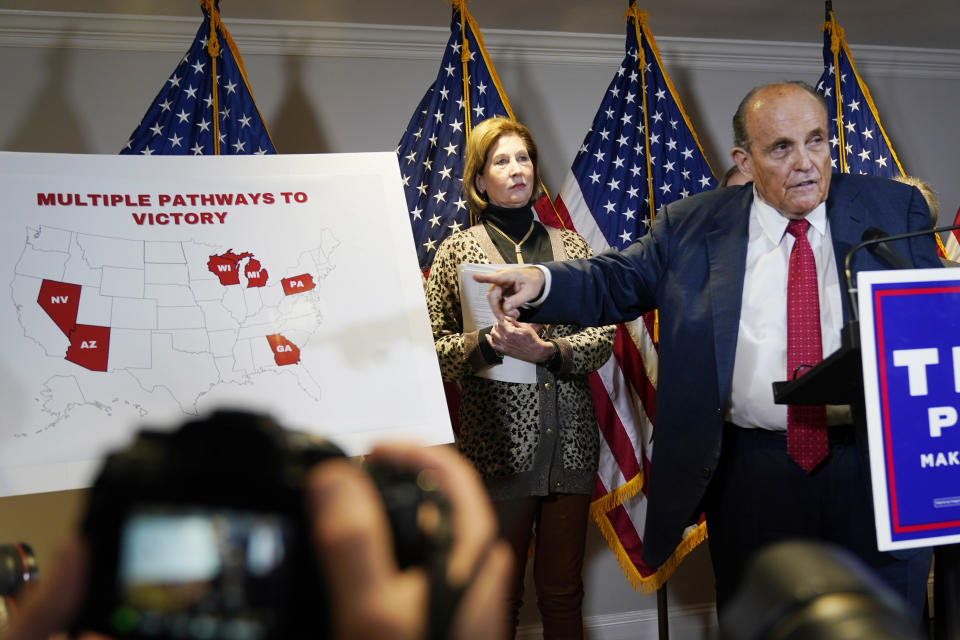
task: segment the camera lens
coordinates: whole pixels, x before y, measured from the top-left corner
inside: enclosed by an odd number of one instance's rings
[[[0,596],[15,596],[24,585],[33,581],[37,578],[38,570],[36,558],[30,546],[25,543],[18,543],[14,544],[0,544]]]

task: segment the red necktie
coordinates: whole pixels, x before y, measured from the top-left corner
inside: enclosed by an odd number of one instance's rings
[[[787,375],[789,380],[804,373],[822,360],[822,351],[819,302],[815,259],[805,233],[810,223],[805,220],[790,220],[786,231],[796,238],[789,260],[787,303]],[[825,407],[821,405],[787,405],[787,454],[809,473],[829,454]]]

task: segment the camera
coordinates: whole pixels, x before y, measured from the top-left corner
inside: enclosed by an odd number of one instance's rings
[[[730,640],[920,640],[919,626],[912,620],[902,600],[866,568],[864,564],[849,551],[830,544],[803,540],[792,540],[771,545],[759,551],[748,566],[741,586],[721,617],[721,639]]]
[[[331,632],[330,613],[321,568],[313,551],[305,506],[304,481],[312,466],[345,454],[331,442],[305,433],[286,430],[265,414],[219,411],[205,419],[189,422],[174,431],[142,430],[128,448],[108,456],[91,491],[81,530],[89,543],[90,565],[86,599],[74,630],[91,630],[122,638],[225,640],[271,640],[277,638],[328,638]],[[415,473],[368,465],[367,470],[379,490],[393,530],[396,556],[400,567],[444,562],[450,546],[449,505],[436,489],[418,482]],[[425,506],[439,516],[440,526],[421,527],[417,519]]]

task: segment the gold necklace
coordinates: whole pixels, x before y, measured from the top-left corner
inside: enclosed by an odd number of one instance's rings
[[[512,239],[503,231],[494,224],[489,219],[485,221],[490,227],[510,242],[514,244],[514,249],[516,254],[517,264],[525,264],[521,252],[521,247],[526,240],[529,239],[535,228],[535,221],[532,220],[529,228],[523,237],[517,242]]]

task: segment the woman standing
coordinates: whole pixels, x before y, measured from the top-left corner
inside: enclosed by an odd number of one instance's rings
[[[458,447],[481,473],[494,504],[503,534],[513,549],[517,567],[510,594],[511,620],[510,638],[515,635],[530,541],[535,532],[534,575],[545,638],[582,638],[582,568],[589,503],[597,471],[599,434],[586,376],[609,359],[615,328],[585,328],[569,325],[536,325],[508,319],[476,331],[464,332],[457,266],[462,263],[517,264],[588,257],[591,249],[575,232],[546,228],[535,219],[531,205],[539,194],[538,150],[527,127],[506,118],[490,118],[475,126],[466,145],[463,191],[473,210],[480,212],[481,223],[452,235],[439,246],[427,283],[427,302],[443,379],[457,381],[461,391]],[[488,369],[501,363],[506,355],[535,365],[535,382],[507,382],[480,376]]]

